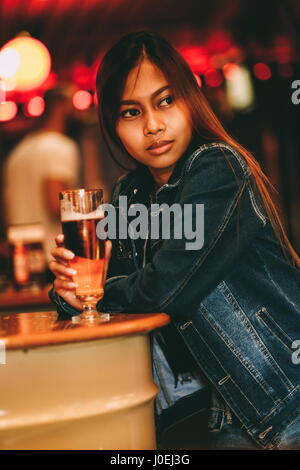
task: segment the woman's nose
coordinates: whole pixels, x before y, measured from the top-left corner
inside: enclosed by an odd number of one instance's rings
[[[165,125],[159,114],[152,111],[153,112],[148,112],[147,117],[146,115],[144,130],[145,135],[151,134],[155,134],[165,129]]]

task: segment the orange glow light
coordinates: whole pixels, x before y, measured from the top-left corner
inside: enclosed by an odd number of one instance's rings
[[[43,114],[43,113],[45,109],[45,102],[43,98],[39,96],[36,96],[31,99],[30,100],[27,105],[27,110],[26,110],[29,116],[37,117]]]
[[[72,101],[75,108],[81,110],[85,110],[89,108],[92,102],[92,94],[85,90],[79,90],[74,93]]]
[[[51,58],[48,50],[44,44],[38,40],[30,37],[18,37],[5,44],[2,50],[2,54],[9,49],[14,50],[19,58],[19,65],[14,74],[9,76],[16,79],[16,85],[15,89],[19,91],[30,91],[42,85],[49,75],[51,67]]]
[[[239,70],[240,69],[238,65],[234,63],[227,63],[222,67],[223,73],[226,79],[229,80],[234,80],[235,77]]]
[[[1,103],[0,106],[0,121],[7,121],[11,120],[16,116],[17,112],[17,106],[15,102],[11,101],[6,101],[8,102]]]

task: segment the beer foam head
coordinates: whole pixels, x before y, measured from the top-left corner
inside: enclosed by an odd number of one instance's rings
[[[80,213],[71,209],[69,211],[63,212],[63,213],[61,217],[61,222],[75,221],[86,220],[95,219],[99,219],[104,217],[104,212],[101,205],[97,209],[91,212],[87,213]]]

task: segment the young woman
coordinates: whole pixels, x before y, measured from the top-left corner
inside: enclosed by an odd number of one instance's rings
[[[107,243],[108,272],[104,296],[97,306],[101,312],[168,312],[172,323],[152,335],[153,375],[161,390],[156,399],[156,416],[159,442],[165,431],[196,416],[199,420],[193,438],[199,449],[207,446],[209,438],[211,448],[262,449],[300,448],[300,368],[297,351],[300,329],[299,257],[290,244],[271,196],[272,187],[255,158],[226,132],[208,104],[191,70],[180,54],[163,38],[155,32],[140,31],[126,35],[107,52],[98,70],[97,83],[100,129],[109,149],[113,143],[136,163],[136,169],[120,177],[113,191],[112,204],[121,210],[119,196],[127,196],[128,208],[141,203],[149,207],[150,220],[160,216],[160,227],[164,222],[161,212],[174,203],[183,210],[189,208],[189,215],[194,224],[203,230],[202,244],[187,246],[192,240],[185,229],[180,237],[165,237],[144,239],[130,236],[124,240],[113,240]],[[63,315],[77,315],[83,307],[74,295],[74,284],[67,263],[73,254],[61,246],[63,239],[59,234],[51,268],[56,278],[50,295]],[[197,221],[197,207],[204,207],[204,218],[200,227]]]

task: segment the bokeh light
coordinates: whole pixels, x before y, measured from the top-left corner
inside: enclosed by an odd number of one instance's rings
[[[73,98],[74,99],[72,99],[74,107],[79,110],[85,110],[89,108],[91,104],[93,99],[91,93],[85,90],[79,90],[74,93]]]
[[[242,65],[230,64],[225,64],[228,66],[223,70],[225,77],[225,88],[228,102],[233,109],[242,110],[247,110],[251,109],[254,105],[255,98],[254,93],[251,77],[249,71],[246,67]]]
[[[20,56],[18,52],[14,48],[10,47],[4,47],[0,52],[0,77],[6,79],[8,79],[12,77],[16,74],[18,69],[20,65]]]
[[[238,65],[234,63],[227,63],[222,67],[223,73],[224,75],[227,80],[234,80],[236,76],[237,73],[239,73],[239,69],[240,70]]]
[[[15,102],[11,101],[7,101],[0,104],[0,121],[2,122],[11,120],[16,116],[17,112],[17,106]]]
[[[217,87],[221,85],[223,81],[223,79],[222,75],[219,70],[215,69],[209,69],[205,74],[205,80],[208,86],[215,87]]]
[[[269,80],[272,74],[270,68],[267,64],[261,63],[256,63],[253,68],[254,74],[256,77],[257,78],[261,80]]]
[[[14,54],[17,54],[19,58],[19,65],[14,74],[9,76],[15,78],[16,82],[15,89],[19,91],[27,91],[32,90],[42,85],[49,75],[51,67],[51,58],[48,50],[42,42],[36,39],[29,37],[17,37],[4,45],[1,52],[7,60],[7,49],[15,51]],[[12,61],[15,68],[16,63]]]
[[[27,104],[25,108],[26,109],[26,113],[30,116],[37,117],[43,114],[43,113],[45,109],[45,102],[43,98],[39,96],[34,96],[36,97],[31,98],[29,102]]]

